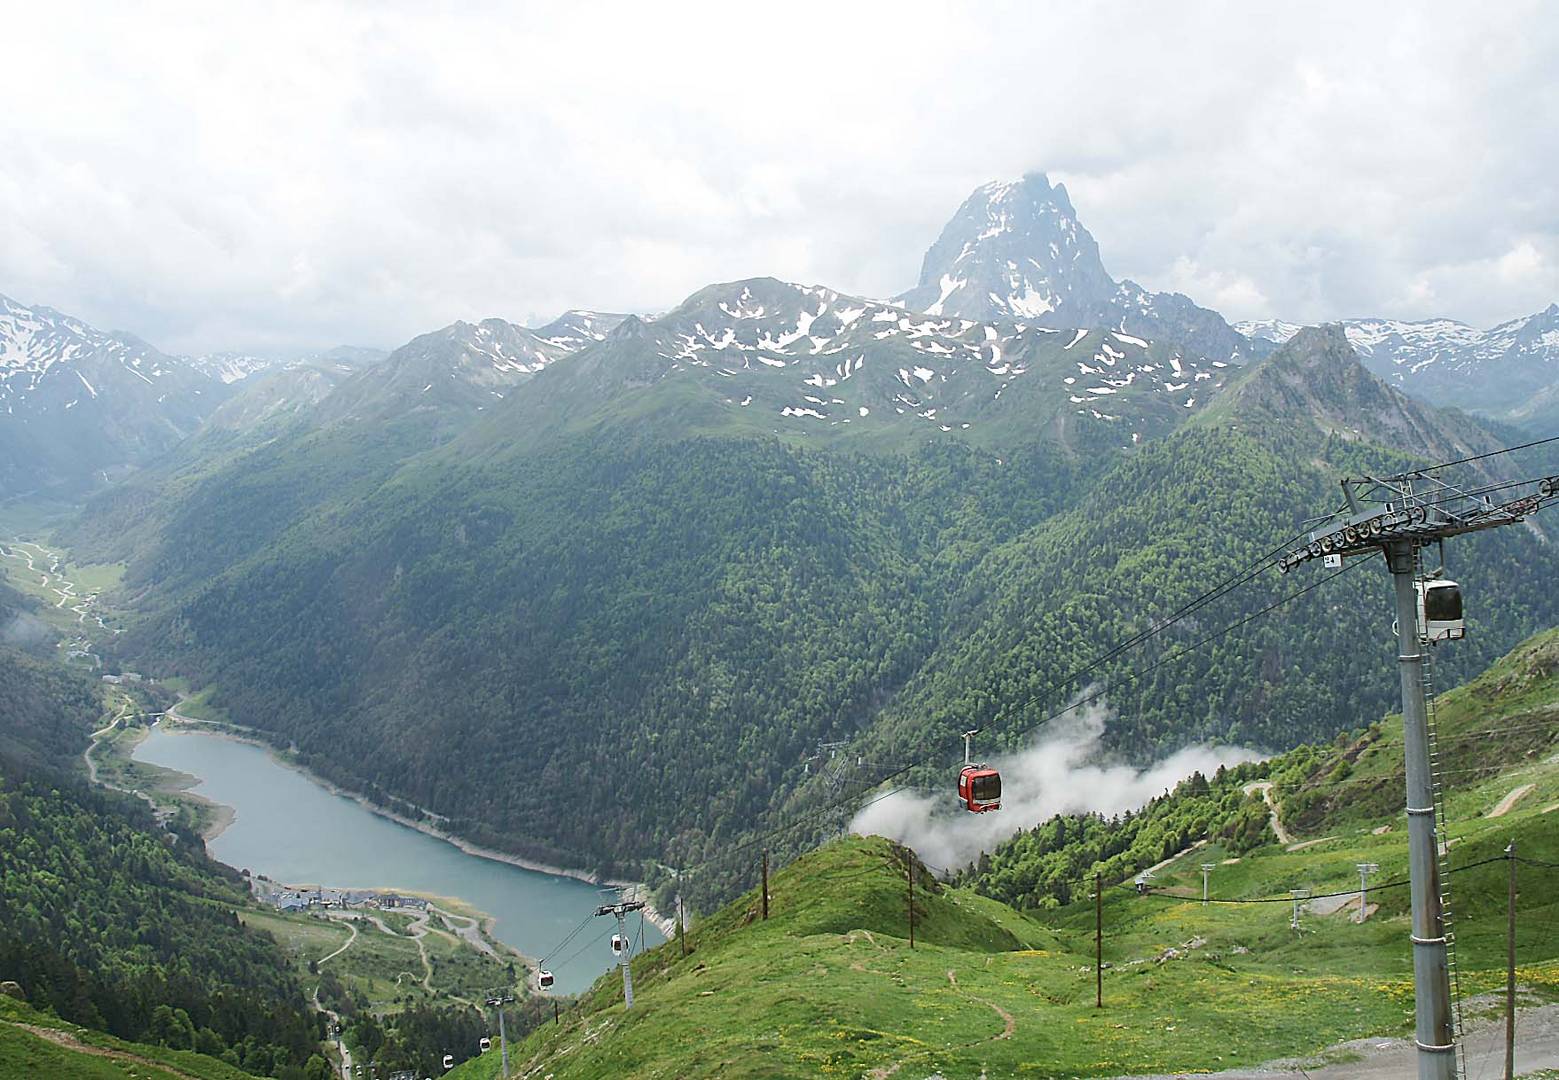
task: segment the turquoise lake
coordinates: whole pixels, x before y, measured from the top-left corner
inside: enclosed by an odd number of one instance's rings
[[[199,777],[195,793],[235,810],[229,827],[207,844],[211,854],[224,863],[281,881],[344,888],[385,888],[457,898],[495,918],[492,935],[531,958],[543,957],[601,904],[617,895],[576,879],[527,869],[465,853],[451,844],[375,814],[350,798],[332,793],[300,771],[282,765],[262,747],[199,731],[165,730],[158,725],[136,750],[134,758]],[[556,974],[558,990],[578,993],[614,964],[608,941],[617,924],[609,917],[596,918],[546,965]],[[645,947],[665,941],[659,930],[646,921],[641,928]],[[635,940],[641,927],[635,917],[628,925]]]

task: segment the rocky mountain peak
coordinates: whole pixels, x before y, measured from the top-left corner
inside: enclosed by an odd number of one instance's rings
[[[1103,267],[1096,241],[1080,223],[1063,184],[1051,185],[1044,173],[1031,173],[1016,181],[989,183],[975,190],[960,207],[925,256],[918,286],[901,297],[906,306],[935,315],[949,315],[978,321],[1037,319],[1065,308],[1090,308],[1109,302],[1117,287]]]
[[[981,322],[1065,328],[1118,330],[1152,340],[1171,341],[1208,360],[1241,363],[1257,348],[1216,313],[1178,294],[1152,293],[1129,281],[1116,282],[1104,267],[1097,242],[1080,221],[1063,184],[1052,185],[1045,174],[1034,171],[1018,180],[982,185],[965,200],[925,256],[918,285],[897,299],[911,310]]]

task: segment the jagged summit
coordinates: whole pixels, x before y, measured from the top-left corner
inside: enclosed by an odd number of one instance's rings
[[[1432,403],[1450,405],[1546,430],[1559,420],[1559,304],[1552,304],[1545,310],[1483,329],[1445,318],[1410,321],[1376,318],[1347,319],[1340,324],[1367,368],[1390,384]],[[1251,339],[1285,343],[1301,330],[1301,325],[1277,320],[1241,323],[1237,329]]]
[[[1435,460],[1449,460],[1496,449],[1499,440],[1479,424],[1455,424],[1453,415],[1447,416],[1403,393],[1366,369],[1356,352],[1342,323],[1300,328],[1276,353],[1246,371],[1228,390],[1219,413],[1231,410],[1243,419],[1261,419],[1291,427],[1308,424],[1339,438],[1391,446]]]
[[[1064,186],[1035,171],[1016,181],[989,183],[975,190],[963,203],[925,256],[918,285],[896,299],[905,306],[932,315],[1059,328],[1118,329],[1144,338],[1177,342],[1200,357],[1238,363],[1252,354],[1252,344],[1215,313],[1178,294],[1151,293],[1131,281],[1116,282],[1105,269],[1097,242],[1081,223]]]
[[[983,322],[995,319],[1036,319],[1061,309],[1084,310],[1106,304],[1117,288],[1102,264],[1097,243],[1078,219],[1063,185],[1052,186],[1043,173],[1032,173],[1017,181],[985,184],[968,197],[925,255],[918,286],[901,297],[906,306],[935,315],[945,314]]]
[[[388,418],[419,411],[452,409],[458,413],[484,408],[503,398],[508,390],[574,350],[542,337],[541,333],[497,318],[488,318],[476,323],[458,321],[414,339],[384,359],[343,382],[322,404],[322,419],[328,422],[345,419],[360,421]]]

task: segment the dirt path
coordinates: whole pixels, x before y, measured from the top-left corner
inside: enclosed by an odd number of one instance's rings
[[[102,739],[116,728],[117,723],[125,716],[124,711],[105,727],[91,734],[89,744],[82,756],[91,784],[139,798],[149,806],[157,823],[165,828],[176,812],[173,808],[164,808],[150,795],[138,789],[127,788],[104,779],[100,778],[97,762],[94,753]]]
[[[356,940],[358,936],[358,931],[354,923],[344,918],[336,921],[344,921],[350,932],[348,940],[336,950],[316,962],[318,964],[322,964],[345,952]]]
[[[344,1031],[340,1015],[322,1004],[318,995],[318,984],[312,992],[312,1001],[316,1009],[328,1017],[331,1022],[330,1036],[334,1042],[341,1059],[340,1075],[345,1080],[352,1080],[352,1060],[351,1053],[339,1031]]]
[[[1344,1064],[1324,1065],[1312,1060],[1284,1060],[1256,1067],[1213,1073],[1172,1073],[1120,1078],[1116,1080],[1177,1080],[1194,1075],[1205,1080],[1399,1080],[1416,1075],[1416,1054],[1412,1039],[1369,1038],[1343,1044],[1325,1056],[1339,1053],[1361,1058]],[[1518,1076],[1541,1069],[1559,1068],[1559,1005],[1549,1005],[1517,1012],[1516,1069]],[[1498,1076],[1502,1070],[1504,1029],[1502,1020],[1472,1024],[1466,1042],[1467,1062],[1471,1076]]]
[[[10,1025],[63,1048],[93,1056],[122,1061],[157,1070],[163,1073],[187,1080],[201,1080],[197,1076],[183,1071],[176,1066],[151,1058],[125,1051],[111,1049],[83,1042],[68,1032],[15,1021],[3,1021]]]
[[[459,936],[475,949],[495,959],[503,959],[482,934],[478,921],[474,917],[459,915],[441,908],[434,904],[429,904],[429,911],[439,914],[449,930]],[[455,925],[461,922],[465,925]]]
[[[1243,788],[1243,792],[1248,795],[1259,791],[1270,812],[1269,820],[1272,829],[1279,842],[1285,844],[1295,843],[1295,838],[1287,830],[1281,822],[1277,805],[1271,794],[1274,784],[1269,781],[1261,781],[1248,784]]]
[[[1498,818],[1506,815],[1519,800],[1531,792],[1536,784],[1528,783],[1512,790],[1487,814],[1488,818]]]
[[[1335,836],[1328,836],[1320,838],[1292,843],[1288,844],[1285,849],[1288,852],[1298,852],[1332,840],[1339,839]]]

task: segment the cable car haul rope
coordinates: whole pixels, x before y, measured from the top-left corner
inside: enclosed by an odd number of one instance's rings
[[[1055,697],[1129,650],[1159,636],[1218,599],[1247,584],[1273,565],[1284,575],[1310,559],[1327,557],[1336,571],[1291,592],[1143,668],[1125,673],[1118,681],[1129,685],[1336,579],[1360,563],[1340,564],[1340,557],[1375,553],[1396,542],[1422,545],[1430,540],[1522,521],[1559,495],[1559,476],[1545,476],[1465,488],[1446,482],[1437,471],[1557,441],[1557,436],[1380,479],[1370,477],[1342,482],[1348,505],[1287,540],[1145,629],[1122,639],[1081,666],[1002,711],[1013,717],[1047,697]],[[1416,580],[1420,636],[1427,641],[1454,640],[1465,635],[1462,595],[1456,581],[1436,576]],[[849,807],[859,811],[903,789],[893,786],[862,801],[863,791],[843,792],[823,805],[731,844],[682,870],[684,874],[704,869]],[[1001,809],[1002,779],[999,770],[972,757],[972,738],[988,728],[963,731],[964,759],[957,776],[956,797],[966,812],[985,813]],[[1018,734],[1031,736],[1054,720],[1104,695],[1102,687],[1052,711]],[[932,750],[879,776],[870,786],[890,784],[941,755]],[[539,962],[538,982],[544,989],[553,985],[553,973],[544,967],[591,921],[589,916]],[[613,952],[621,957],[631,946],[614,935]],[[1525,492],[1496,503],[1493,497],[1520,489]]]

